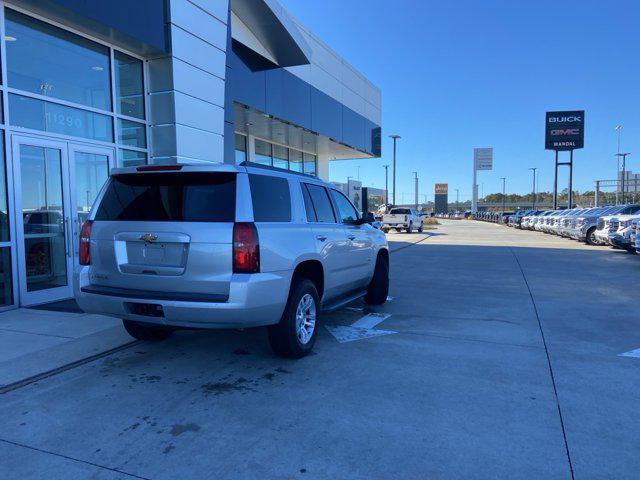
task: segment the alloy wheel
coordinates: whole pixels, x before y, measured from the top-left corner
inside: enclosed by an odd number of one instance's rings
[[[300,300],[296,310],[296,331],[299,342],[303,345],[306,345],[311,339],[315,330],[316,318],[316,305],[313,296],[307,293]]]

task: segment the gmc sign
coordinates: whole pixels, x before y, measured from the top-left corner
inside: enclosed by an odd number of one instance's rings
[[[563,111],[559,112],[547,112],[545,126],[545,149],[558,151],[579,149],[584,147],[584,111]]]

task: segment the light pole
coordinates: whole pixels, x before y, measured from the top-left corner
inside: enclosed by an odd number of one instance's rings
[[[395,206],[396,200],[396,144],[397,140],[401,138],[398,134],[393,134],[388,137],[393,139],[393,176],[392,180],[393,184],[393,196],[392,198],[393,202],[392,202]]]
[[[533,195],[532,206],[532,210],[535,210],[536,194],[536,173],[537,167],[532,167],[528,169],[531,170],[533,174],[533,189],[532,191]]]
[[[501,177],[501,179],[503,183],[503,187],[502,204],[502,213],[506,212],[505,211],[505,201],[506,183],[506,177]]]
[[[353,177],[352,176],[348,176],[347,179],[347,196],[350,200],[351,198],[351,193],[350,186],[350,182]]]
[[[459,210],[459,189],[455,189],[456,191],[456,214]]]
[[[385,173],[385,205],[389,204],[388,203],[388,171],[389,165],[384,165]]]
[[[615,128],[617,132],[617,161],[616,184],[616,205],[620,204],[619,203],[619,197],[620,185],[619,181],[620,169],[620,157],[621,133],[623,126],[618,124]]]
[[[418,179],[417,172],[411,172],[414,174],[415,190],[415,209],[417,212],[418,206]]]
[[[622,204],[625,204],[625,194],[626,172],[626,157],[631,153],[627,152],[624,152],[626,153],[618,153],[615,155],[619,158],[618,159],[622,158],[622,181],[621,196]]]

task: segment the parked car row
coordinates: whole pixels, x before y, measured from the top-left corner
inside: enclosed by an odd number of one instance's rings
[[[468,217],[465,213],[466,212],[459,211],[455,212],[443,213],[439,213],[435,215],[437,218],[452,219],[463,219]]]
[[[640,239],[636,234],[640,217],[640,205],[634,204],[555,210],[531,210],[505,213],[489,212],[480,212],[473,217],[478,220],[504,224],[516,228],[538,231],[584,242],[591,245],[606,245],[634,252],[640,253]]]

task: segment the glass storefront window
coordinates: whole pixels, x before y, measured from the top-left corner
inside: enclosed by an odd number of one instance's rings
[[[9,95],[10,124],[14,126],[54,133],[86,138],[106,142],[113,142],[113,127],[111,117],[79,109],[14,94]]]
[[[100,190],[108,178],[109,168],[108,157],[104,155],[77,151],[74,156],[75,183],[76,195],[76,212],[78,225],[81,225],[87,219],[92,205]]]
[[[122,119],[117,119],[118,127],[118,143],[123,145],[141,148],[146,148],[146,126],[143,124]]]
[[[118,149],[118,164],[123,167],[143,165],[147,164],[147,157],[146,153],[137,151],[122,149]]]
[[[270,143],[260,140],[255,139],[255,156],[253,160],[254,164],[255,163],[272,166],[272,152],[271,148],[272,146]]]
[[[4,139],[4,132],[0,130],[0,241],[3,242],[10,241],[9,228],[9,222],[7,202],[6,177]]]
[[[236,164],[240,164],[246,160],[246,136],[235,133],[235,160]]]
[[[303,172],[310,175],[316,175],[316,155],[305,153],[304,154],[304,163]]]
[[[14,11],[10,9],[5,9],[5,40],[7,56],[7,73],[9,86],[21,90],[105,110],[111,110],[111,98],[109,48],[49,24]]]
[[[0,250],[0,307],[8,306],[13,304],[12,272],[11,259],[11,247],[2,247]]]
[[[288,161],[288,148],[277,145],[273,145],[273,166],[278,168],[287,169],[289,168]]]
[[[289,169],[296,172],[302,172],[303,156],[302,152],[296,150],[290,149],[289,152]]]
[[[141,61],[123,53],[115,51],[114,56],[115,66],[114,64],[116,93],[116,112],[123,115],[145,119],[144,104],[143,66]]]

